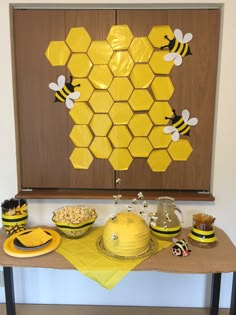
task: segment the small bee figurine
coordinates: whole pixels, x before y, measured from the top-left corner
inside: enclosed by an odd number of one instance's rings
[[[115,241],[116,239],[117,241],[118,237],[117,235],[113,233],[111,237],[111,239]]]
[[[190,255],[191,251],[188,246],[187,242],[183,239],[181,240],[177,240],[173,246],[172,247],[172,254],[176,256],[181,256],[185,257]]]
[[[116,214],[112,214],[111,217],[111,218],[113,221],[117,219],[117,218]]]
[[[49,88],[54,91],[56,92],[55,95],[55,102],[59,102],[63,103],[65,102],[67,108],[69,109],[73,108],[74,104],[74,102],[72,102],[80,97],[80,92],[78,91],[75,92],[74,89],[75,87],[80,86],[80,84],[74,85],[72,83],[72,77],[70,77],[70,82],[67,82],[66,84],[66,80],[64,75],[60,75],[58,78],[57,83],[52,82],[49,84]]]
[[[164,118],[166,119],[170,119],[172,122],[172,126],[166,126],[164,129],[164,133],[168,134],[172,133],[172,140],[176,142],[177,141],[179,140],[181,134],[182,135],[189,136],[190,132],[190,128],[191,126],[195,126],[198,122],[198,120],[197,118],[193,118],[189,119],[190,115],[190,112],[186,109],[182,111],[182,116],[177,116],[175,110],[173,110],[174,116],[173,118],[167,117]]]
[[[170,52],[165,55],[163,60],[170,61],[174,60],[174,64],[179,67],[182,63],[182,58],[188,55],[192,54],[189,46],[187,43],[191,41],[193,37],[192,33],[188,33],[183,36],[183,32],[179,29],[175,29],[174,31],[174,35],[175,37],[173,39],[169,39],[167,35],[165,35],[165,38],[170,42],[166,45],[161,47],[161,49],[168,48]]]

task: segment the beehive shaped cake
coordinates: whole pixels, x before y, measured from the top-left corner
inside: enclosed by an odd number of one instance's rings
[[[122,213],[117,213],[115,217],[109,219],[105,225],[104,230],[103,237],[103,241],[105,250],[115,255],[127,257],[135,256],[139,256],[143,254],[148,251],[150,244],[150,231],[148,227],[143,218],[136,214],[131,212],[120,212]]]

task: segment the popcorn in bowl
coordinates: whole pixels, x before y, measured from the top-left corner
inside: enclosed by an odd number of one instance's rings
[[[98,216],[95,209],[86,206],[76,205],[71,206],[65,206],[54,211],[52,219],[58,229],[66,236],[70,238],[78,238],[85,234],[93,224]]]

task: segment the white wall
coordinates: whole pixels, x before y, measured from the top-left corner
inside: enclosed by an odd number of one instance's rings
[[[19,269],[14,270],[15,276],[16,302],[29,303],[97,304],[126,305],[144,305],[204,307],[209,305],[209,298],[210,276],[202,275],[174,275],[156,272],[132,272],[126,277],[111,291],[106,290],[76,271],[62,271],[46,269]],[[183,209],[185,216],[185,226],[191,225],[192,214],[198,212],[206,212],[216,217],[216,225],[225,230],[236,245],[236,231],[235,227],[236,211],[234,200],[234,194],[236,190],[236,155],[235,140],[236,100],[235,87],[236,60],[235,56],[236,46],[235,36],[236,26],[235,18],[236,14],[236,4],[235,0],[209,1],[176,0],[173,4],[185,5],[192,4],[224,4],[222,28],[222,48],[219,65],[219,79],[217,91],[217,109],[214,148],[212,185],[215,202],[178,202],[179,206]],[[0,201],[13,197],[17,190],[15,136],[13,102],[11,57],[9,18],[9,0],[1,0],[0,5],[0,88],[1,101],[0,108],[0,151],[1,155],[0,170]],[[51,224],[52,211],[62,205],[76,202],[71,200],[29,200],[30,220],[31,225],[42,224]],[[230,301],[232,274],[225,274],[222,280],[222,293],[220,301],[220,307],[229,307]],[[112,201],[89,200],[76,201],[81,203],[94,204],[105,221]],[[128,3],[143,3],[170,4],[170,1],[139,1],[135,0]],[[0,288],[0,302],[4,302],[4,295],[3,288]],[[33,4],[39,1],[24,0],[24,4]],[[80,3],[95,3],[99,1],[80,1]],[[127,3],[127,1],[112,1],[113,4],[117,3]],[[64,2],[53,0],[53,4]],[[37,283],[37,289],[34,291],[35,283]],[[14,3],[21,3],[21,1],[15,0]],[[99,3],[110,3],[104,0]],[[75,4],[79,1],[69,1]],[[42,3],[47,3],[47,1],[40,1]]]

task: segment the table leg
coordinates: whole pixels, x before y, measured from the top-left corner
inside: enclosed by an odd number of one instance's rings
[[[221,273],[214,273],[212,276],[212,287],[211,300],[210,315],[218,315],[219,307],[220,290],[221,280]]]
[[[231,298],[230,315],[236,315],[236,272],[234,272],[233,275],[232,289]]]
[[[14,286],[13,276],[13,272],[12,267],[3,267],[4,280],[5,290],[6,305],[6,309],[7,315],[16,315],[15,306]]]

